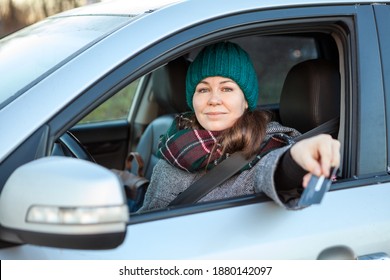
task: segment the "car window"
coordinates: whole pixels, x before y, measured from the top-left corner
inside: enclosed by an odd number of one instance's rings
[[[116,120],[127,119],[131,105],[134,99],[135,94],[139,83],[139,78],[121,90],[111,98],[102,104],[80,121],[79,124],[91,123],[96,122]]]
[[[3,39],[0,44],[0,76],[9,82],[0,84],[0,105],[35,80],[58,64],[74,54],[81,49],[109,32],[120,26],[130,19],[125,17],[94,16],[96,17],[68,17],[45,20],[13,34]],[[41,44],[43,40],[46,44]],[[88,20],[88,24],[84,23]]]
[[[303,133],[310,129],[304,130],[300,125],[300,121],[294,117],[290,118],[292,121],[288,123],[286,119],[280,120],[281,112],[289,111],[288,116],[297,116],[296,110],[285,110],[279,111],[280,96],[288,73],[294,66],[304,61],[310,63],[315,59],[317,67],[325,57],[317,48],[321,45],[322,49],[332,49],[334,42],[333,38],[327,36],[325,41],[320,33],[312,33],[302,37],[300,33],[289,33],[285,35],[262,35],[246,37],[242,37],[230,40],[238,44],[247,51],[253,62],[258,76],[260,93],[258,102],[259,106],[275,105],[274,110],[267,108],[273,113],[272,116],[286,127],[290,127],[295,128]],[[153,94],[168,95],[173,95],[165,102],[157,105],[162,107],[167,106],[167,102],[174,100],[179,101],[179,97],[183,95],[183,91],[177,90],[173,93],[172,89],[176,88],[179,82],[177,73],[184,73],[187,71],[185,63],[180,63],[180,57],[165,64],[160,69],[164,69],[166,75],[164,81],[171,84],[166,91],[162,90],[163,86],[159,83],[160,90]],[[198,47],[185,56],[186,59],[193,60],[199,52],[205,46]],[[160,119],[158,126],[163,134],[170,126],[164,126],[165,122]],[[299,114],[304,115],[306,120],[313,116],[304,110],[299,110]],[[153,141],[140,141],[139,146],[142,151],[145,145]],[[334,63],[329,60],[338,54],[333,54],[328,58],[326,66]],[[337,101],[337,90],[335,90],[335,95],[325,94],[331,100],[334,96]],[[149,162],[149,155],[143,153],[146,162]],[[312,91],[304,91],[305,97],[309,95]],[[315,106],[314,102],[307,105],[308,109],[311,105]],[[306,71],[310,70],[310,67],[305,66]],[[171,124],[172,118],[167,123]],[[151,134],[147,134],[146,140]],[[177,88],[181,89],[185,87],[184,86]],[[158,139],[158,132],[155,139]],[[170,78],[168,73],[172,73]],[[161,98],[155,98],[157,101]],[[305,121],[301,122],[307,125]],[[172,86],[175,82],[176,86]],[[162,130],[163,125],[165,130]]]

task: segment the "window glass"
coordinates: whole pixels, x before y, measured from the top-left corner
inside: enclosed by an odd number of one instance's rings
[[[0,40],[0,76],[3,81],[8,81],[5,83],[0,83],[0,104],[14,96],[26,86],[63,61],[102,36],[111,32],[129,20],[129,18],[125,17],[95,16],[93,17],[83,16],[77,17],[65,17],[45,20],[36,24],[30,26]]]
[[[253,36],[232,40],[241,45],[249,54],[254,64],[259,80],[259,96],[258,105],[269,105],[279,103],[280,96],[285,78],[289,70],[296,64],[302,61],[318,58],[318,54],[315,41],[312,37],[284,36],[280,35],[276,36]]]
[[[135,95],[139,81],[138,79],[127,86],[121,90],[111,98],[102,104],[93,111],[83,119],[79,122],[80,124],[105,121],[115,120],[126,119],[129,113],[129,111]]]

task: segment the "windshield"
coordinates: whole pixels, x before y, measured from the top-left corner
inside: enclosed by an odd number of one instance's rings
[[[0,108],[5,105],[6,101],[10,101],[28,85],[35,82],[50,70],[94,41],[111,32],[132,18],[121,16],[78,16],[76,17],[64,17],[48,19],[36,24],[30,26],[0,40]]]

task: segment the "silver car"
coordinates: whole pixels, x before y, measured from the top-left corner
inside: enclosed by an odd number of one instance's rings
[[[383,1],[322,1],[191,0],[187,1],[143,1],[139,5],[129,1],[109,1],[76,9],[56,15],[0,39],[0,259],[341,259],[386,259],[390,253],[390,189],[389,163],[390,83],[390,3]],[[183,88],[186,68],[202,46],[225,39],[238,43],[250,54],[257,70],[260,88],[258,107],[272,112],[275,120],[306,133],[336,118],[338,128],[328,131],[342,143],[342,164],[338,177],[321,203],[298,211],[288,211],[279,207],[265,195],[259,194],[167,208],[144,213],[130,212],[122,184],[109,169],[123,169],[127,154],[135,150],[144,156],[146,177],[150,178],[156,160],[155,150],[159,135],[166,130],[174,115],[186,110]],[[306,65],[309,60],[312,66],[296,72],[298,66]],[[334,66],[327,70],[323,61]]]

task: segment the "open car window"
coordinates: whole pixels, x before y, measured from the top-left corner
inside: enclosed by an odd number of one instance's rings
[[[117,134],[107,121],[116,119],[110,115],[121,113],[121,117],[117,119],[126,120],[127,124],[122,128],[126,137],[117,141],[123,141],[122,148],[119,155],[115,155],[112,151],[107,154],[104,158],[96,147],[102,147],[104,143],[100,146],[88,138],[90,148],[88,148],[99,163],[109,168],[121,169],[125,168],[125,157],[130,152],[135,151],[140,153],[145,163],[143,174],[150,181],[152,171],[158,159],[156,153],[159,137],[167,130],[175,115],[188,110],[185,104],[175,104],[179,103],[185,103],[184,92],[185,68],[194,58],[202,47],[196,47],[179,57],[165,63],[149,73],[124,87],[80,122],[84,123],[93,122],[93,127],[98,127],[99,123],[105,128],[104,133],[96,133],[95,139],[99,138],[101,134],[113,135]],[[319,32],[303,33],[290,33],[274,35],[255,35],[243,37],[236,37],[229,40],[238,44],[249,53],[254,65],[259,79],[259,94],[258,107],[271,112],[275,120],[280,121],[279,110],[280,98],[287,74],[294,66],[304,61],[319,59],[325,59],[331,61],[335,64],[339,64],[339,56],[335,41],[331,35]],[[163,119],[165,124],[156,128],[153,119]],[[122,111],[122,107],[130,108],[131,103],[133,115],[129,115],[129,111]],[[137,164],[133,164],[132,173],[137,174]],[[150,126],[154,127],[152,135],[150,136]],[[168,70],[174,64],[176,68]],[[83,130],[81,125],[77,133]],[[116,163],[110,159],[117,158]],[[93,120],[93,116],[99,116]]]

